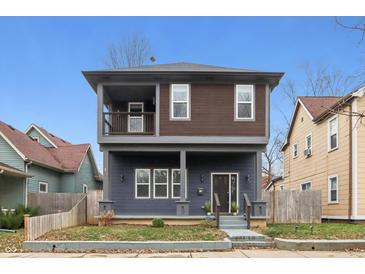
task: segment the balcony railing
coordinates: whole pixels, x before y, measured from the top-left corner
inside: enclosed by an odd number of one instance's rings
[[[103,115],[103,134],[106,135],[153,135],[155,132],[155,112],[104,112]]]

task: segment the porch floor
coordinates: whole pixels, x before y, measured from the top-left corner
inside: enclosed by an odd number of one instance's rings
[[[157,218],[161,219],[180,220],[202,220],[207,218],[212,219],[214,218],[212,216],[198,215],[181,216],[173,215],[116,215],[112,217],[114,218],[112,219],[133,219],[137,220],[148,219],[152,219]]]

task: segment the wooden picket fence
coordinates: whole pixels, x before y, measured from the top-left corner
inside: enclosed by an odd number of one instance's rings
[[[34,240],[52,230],[60,229],[74,226],[86,224],[87,222],[87,196],[88,195],[84,194],[80,201],[68,212],[57,213],[31,217],[28,215],[24,215],[24,220],[25,240]]]
[[[292,190],[290,191],[270,191],[263,193],[263,197],[267,204],[267,212],[268,216],[267,223],[271,224],[278,223],[321,223],[321,191],[319,190],[304,191],[296,190]]]
[[[87,223],[90,224],[94,225],[98,224],[98,219],[95,217],[99,215],[99,201],[102,201],[103,197],[103,190],[92,190],[87,193]]]
[[[70,211],[85,195],[84,193],[27,193],[28,202],[28,206],[34,208],[39,208],[39,214],[42,215],[57,213]]]

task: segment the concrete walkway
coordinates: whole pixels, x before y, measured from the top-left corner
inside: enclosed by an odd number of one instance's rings
[[[93,253],[0,253],[0,258],[365,258],[365,251],[359,252],[354,252],[336,251],[332,252],[328,251],[290,251],[271,249],[253,249],[247,250],[233,249],[235,250],[224,252],[192,252],[170,253],[119,253],[115,254]]]
[[[251,230],[245,229],[220,229],[223,230],[229,237],[230,238],[241,238],[239,237],[246,238],[257,238],[264,237],[263,235]]]

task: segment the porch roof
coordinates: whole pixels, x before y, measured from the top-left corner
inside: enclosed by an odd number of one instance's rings
[[[31,177],[33,176],[20,170],[10,166],[1,162],[0,163],[0,175],[2,175],[2,174],[14,177],[26,178],[27,177]]]

